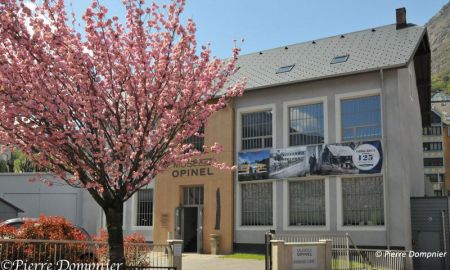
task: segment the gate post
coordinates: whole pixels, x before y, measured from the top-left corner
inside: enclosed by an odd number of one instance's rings
[[[271,240],[273,239],[273,235],[275,232],[274,230],[270,230],[270,231],[265,233],[265,270],[272,270],[272,257]]]
[[[176,268],[176,270],[182,270],[182,248],[183,240],[167,240],[167,241],[171,248],[171,252],[167,255],[169,255],[169,262],[171,262],[171,266]]]

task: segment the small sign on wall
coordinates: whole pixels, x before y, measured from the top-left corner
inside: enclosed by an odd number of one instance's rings
[[[316,268],[317,266],[317,247],[315,246],[309,246],[311,247],[306,246],[296,247],[294,246],[292,249],[292,269],[296,270],[299,269],[305,269]]]

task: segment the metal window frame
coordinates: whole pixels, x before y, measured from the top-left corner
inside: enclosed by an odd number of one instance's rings
[[[267,148],[272,148],[274,143],[274,132],[273,127],[274,113],[271,107],[263,110],[244,112],[240,113],[239,118],[240,116],[240,137],[241,149],[244,150],[262,149]],[[270,121],[258,123],[259,122],[255,122],[250,125],[244,124],[244,117],[250,115],[262,114],[263,113],[270,113]],[[257,131],[254,133],[262,133],[262,135],[250,136],[256,134],[244,134],[244,129],[249,127],[257,129],[258,128],[262,128],[263,131],[266,127],[271,134],[265,134],[262,132]],[[259,140],[260,147],[254,145],[250,147],[243,147],[246,145],[245,141],[251,141],[254,140]],[[266,142],[270,139],[270,143]],[[270,127],[266,126],[270,124]]]
[[[273,199],[275,195],[273,192],[273,182],[262,181],[264,182],[246,182],[240,184],[240,209],[239,213],[240,217],[240,227],[270,227],[275,225],[275,221],[273,216],[274,210],[275,212],[274,206]],[[261,191],[266,190],[256,195],[250,191],[244,190],[248,187],[257,187]],[[255,205],[259,207],[263,206],[263,208],[255,210],[251,209],[249,210],[245,209],[250,206],[255,206]],[[259,197],[257,196],[261,194],[270,194],[269,198]],[[249,192],[249,194],[254,195],[249,198],[245,198],[244,192]],[[257,224],[261,220],[265,219],[269,221],[265,224]],[[268,208],[260,202],[267,202],[269,206]],[[244,213],[252,216],[244,218]],[[245,222],[248,218],[252,221],[248,223]],[[262,212],[263,217],[257,216]],[[260,187],[265,186],[264,189]]]
[[[384,182],[384,177],[381,175],[373,175],[367,176],[342,177],[339,182],[340,202],[340,209],[341,209],[339,217],[338,230],[346,230],[350,229],[363,230],[368,230],[372,229],[379,230],[384,230],[386,222],[386,207]],[[345,182],[359,181],[358,192],[365,188],[371,187],[363,182],[371,180],[381,181],[381,198],[377,198],[377,203],[381,202],[382,206],[374,210],[377,211],[382,211],[381,216],[382,224],[362,224],[357,225],[353,224],[346,224],[345,219],[346,211],[350,211],[354,212],[361,214],[364,210],[367,214],[367,220],[361,218],[357,219],[354,219],[354,221],[359,220],[367,221],[369,223],[369,216],[374,213],[368,210],[362,208],[360,203],[355,203],[355,198],[366,199],[372,197],[376,195],[380,195],[380,193],[375,193],[371,191],[364,190],[364,192],[359,194],[348,194],[348,196],[353,196],[353,198],[349,198],[352,206],[357,206],[357,209],[345,209],[345,199],[344,188]],[[374,214],[379,216],[379,212]]]
[[[373,94],[363,95],[347,96],[342,98],[338,98],[339,104],[340,134],[341,141],[345,142],[352,141],[358,141],[372,139],[381,139],[383,135],[383,119],[381,93],[375,93]],[[379,99],[379,112],[380,118],[379,125],[375,124],[359,125],[348,127],[344,127],[344,123],[343,102],[353,100],[360,100],[365,99],[372,98],[377,96]],[[375,136],[358,137],[355,135],[358,128],[372,128],[378,128],[380,131],[379,135]],[[353,134],[351,138],[344,138],[344,131],[349,129],[353,130]],[[361,112],[353,112],[352,115],[357,115],[361,114]]]
[[[182,189],[182,195],[183,193],[182,200],[182,205],[188,207],[204,206],[204,186],[202,185],[195,185],[193,186],[183,186]]]
[[[284,195],[288,197],[288,202],[287,209],[288,207],[287,219],[287,223],[288,227],[323,227],[327,226],[327,202],[326,181],[323,177],[319,179],[309,179],[301,180],[287,181],[287,192],[289,193]],[[317,187],[320,185],[322,186],[320,192],[322,192],[321,200],[323,205],[319,206],[319,208],[322,208],[319,213],[324,216],[318,218],[324,223],[318,224],[313,224],[309,223],[305,224],[292,224],[292,220],[291,220],[293,212],[293,204],[292,206],[293,193],[292,193],[295,189],[294,185],[298,185],[298,186],[310,184],[317,185],[313,188],[317,191]],[[315,215],[319,212],[315,206],[312,210],[306,211],[308,216],[305,218],[311,218],[311,214]],[[302,209],[304,205],[300,204],[295,207],[297,213],[305,213]],[[300,198],[303,198],[314,193],[302,191]],[[317,196],[314,196],[313,200],[317,203]],[[302,217],[298,217],[296,218],[302,219]]]
[[[324,107],[326,104],[325,105],[323,101],[316,101],[318,102],[307,103],[288,106],[287,110],[288,131],[287,129],[288,135],[288,146],[298,146],[316,144],[324,143],[325,141],[325,116],[326,118],[325,113]],[[300,118],[293,120],[291,116],[292,109],[294,109],[302,107],[312,106],[316,106],[317,105],[321,105],[321,109],[322,119],[321,117],[322,126],[321,128],[311,132],[291,132],[291,129],[293,121],[299,122],[304,121],[310,121],[312,118]],[[294,135],[307,135],[305,136],[316,134],[317,130],[322,136],[322,140],[316,141],[311,141],[310,143],[306,143],[292,144],[291,141],[291,136]]]
[[[153,210],[154,204],[154,189],[152,188],[144,188],[146,189],[141,189],[136,192],[135,210],[134,221],[134,227],[153,227],[154,209]],[[151,192],[151,200],[147,201],[144,202],[146,203],[150,203],[150,207],[143,207],[146,209],[142,210],[141,207],[140,194],[143,192]],[[141,215],[145,215],[146,213],[143,213],[144,210],[150,210],[150,213],[147,213],[150,217],[149,222],[151,223],[147,225],[139,223],[142,219]]]

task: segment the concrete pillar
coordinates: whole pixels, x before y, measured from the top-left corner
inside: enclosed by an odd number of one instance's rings
[[[211,246],[211,253],[212,255],[216,255],[219,254],[219,248],[220,244],[219,239],[219,235],[217,234],[210,234]]]
[[[332,270],[332,240],[319,240],[319,242],[324,243],[325,243],[325,269],[328,270]]]
[[[175,267],[176,267],[177,270],[182,270],[182,249],[183,241],[181,240],[167,240],[167,241],[171,248],[171,250],[168,255],[169,257],[169,265]]]
[[[285,251],[284,253],[285,244],[283,240],[271,240],[272,252],[272,270],[285,270],[284,263]]]

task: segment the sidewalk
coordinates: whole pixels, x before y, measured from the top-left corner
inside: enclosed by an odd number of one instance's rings
[[[264,270],[264,261],[247,259],[237,259],[221,258],[220,259],[221,255],[210,255],[191,253],[183,254],[182,261],[183,259],[183,270]]]

